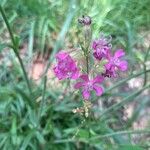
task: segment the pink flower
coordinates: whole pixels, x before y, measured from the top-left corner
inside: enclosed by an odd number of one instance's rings
[[[105,35],[101,34],[99,39],[98,40],[94,40],[92,44],[92,47],[94,50],[93,54],[96,59],[101,60],[103,58],[107,58],[108,54],[109,55],[111,47],[110,40],[111,42],[111,36],[109,39],[103,36]]]
[[[106,71],[104,74],[101,74],[105,77],[115,77],[117,76],[116,73],[117,70],[126,71],[128,68],[128,62],[124,60],[121,60],[121,59],[125,54],[124,50],[120,49],[116,51],[114,55],[114,56],[109,55],[108,60],[109,61],[108,64],[105,65]]]
[[[57,64],[53,69],[55,74],[58,78],[60,80],[69,78],[72,79],[77,79],[79,76],[79,71],[77,67],[76,63],[67,52],[60,52],[56,54]]]
[[[103,83],[101,82],[105,79],[103,77],[98,75],[92,80],[90,80],[87,74],[84,74],[80,76],[80,79],[83,80],[75,84],[75,89],[79,89],[82,88],[82,95],[84,99],[88,100],[90,97],[90,92],[93,90],[95,90],[97,96],[101,96],[103,92],[103,88],[97,84],[99,83]]]

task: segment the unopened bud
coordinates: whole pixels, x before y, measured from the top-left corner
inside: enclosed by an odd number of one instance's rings
[[[92,22],[90,17],[89,16],[85,16],[83,15],[82,17],[78,19],[78,22],[83,25],[87,26],[91,25]]]

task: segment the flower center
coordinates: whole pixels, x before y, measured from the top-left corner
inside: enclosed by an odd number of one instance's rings
[[[119,65],[120,61],[118,58],[113,58],[113,62],[115,65]]]
[[[67,72],[66,76],[68,77],[66,78],[70,78],[72,74],[72,72],[68,71],[70,72]]]
[[[92,91],[93,89],[93,83],[89,81],[87,84],[86,88],[88,91]]]

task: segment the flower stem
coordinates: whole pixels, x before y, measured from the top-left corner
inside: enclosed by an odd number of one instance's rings
[[[42,115],[45,103],[46,98],[45,100],[46,87],[47,80],[47,76],[44,76],[44,80],[43,78],[44,81],[42,95],[42,99],[40,105],[38,117],[40,123],[40,118]]]
[[[87,74],[89,74],[89,58],[87,54],[86,56],[86,64]]]
[[[27,84],[30,95],[32,92],[31,87],[28,79],[27,74],[25,70],[25,67],[24,66],[21,58],[18,51],[18,44],[15,39],[14,37],[8,21],[4,11],[1,5],[0,6],[0,11],[3,19],[5,23],[7,28],[10,35],[10,36],[12,43],[12,48],[16,56],[17,57],[20,64],[21,68],[23,72],[24,77]]]
[[[149,47],[146,53],[143,64],[144,77],[144,81],[143,86],[145,86],[147,82],[147,71],[146,73],[147,68],[146,64],[150,51],[150,47]]]

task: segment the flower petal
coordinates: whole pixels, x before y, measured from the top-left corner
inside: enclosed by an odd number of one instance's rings
[[[88,100],[90,97],[90,92],[87,90],[83,90],[82,93],[83,98],[86,100]]]
[[[56,65],[53,69],[55,76],[58,76],[56,77],[60,80],[64,78],[63,76],[64,75],[60,73],[58,67]]]
[[[62,60],[66,58],[66,57],[70,55],[66,52],[62,51],[61,51],[56,54],[56,57],[59,61],[59,59]]]
[[[96,51],[95,53],[94,51],[93,55],[97,60],[101,60],[102,58],[102,56],[101,55],[97,55]]]
[[[84,74],[80,76],[80,78],[87,82],[89,81],[89,78],[87,74]]]
[[[113,66],[112,63],[108,62],[105,66],[105,70],[106,69],[110,70],[112,67]]]
[[[93,88],[95,91],[97,96],[101,96],[103,92],[103,88],[99,86],[95,85],[94,84]]]
[[[93,81],[93,85],[95,83],[99,83],[103,82],[104,79],[105,78],[100,75],[98,75],[93,79],[92,83]]]
[[[93,40],[92,47],[94,49],[96,49],[97,43],[96,39],[94,42]]]
[[[75,89],[79,89],[80,87],[84,86],[84,82],[79,82],[75,84],[74,87]]]
[[[121,71],[126,71],[128,68],[128,62],[126,61],[121,61],[119,65],[120,66],[118,66]]]
[[[76,63],[67,52],[60,51],[60,52],[56,54],[57,64],[54,68],[53,70],[54,70],[56,76],[60,79],[67,79],[65,78],[73,79],[77,79],[79,76],[79,68],[78,70],[77,65]]]
[[[75,70],[72,74],[71,79],[78,79],[79,77],[79,72],[76,68]]]
[[[118,57],[117,58],[124,56],[125,54],[124,50],[120,49],[116,51],[114,55],[114,57]]]

